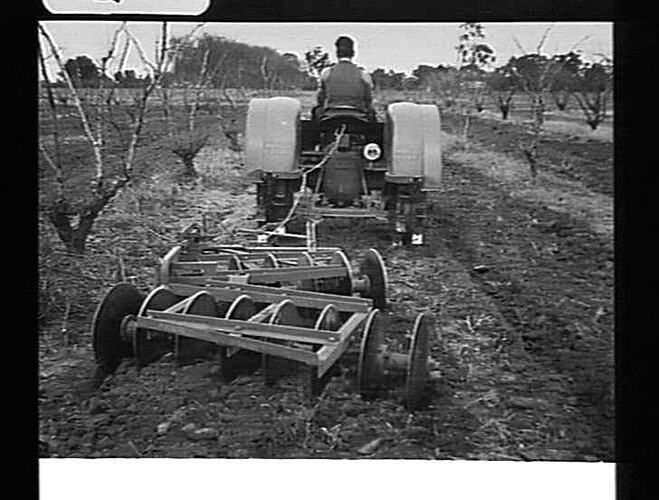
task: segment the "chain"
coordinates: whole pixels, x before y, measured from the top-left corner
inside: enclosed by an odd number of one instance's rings
[[[336,129],[334,133],[335,139],[319,163],[305,170],[302,175],[302,180],[300,188],[294,195],[294,202],[285,218],[273,229],[268,231],[253,231],[258,233],[270,235],[281,234],[281,230],[292,218],[299,205],[301,200],[305,198],[307,187],[307,178],[310,173],[320,168],[323,168],[327,162],[335,152],[346,129],[346,125],[342,125],[341,129]],[[202,225],[194,224],[183,231],[183,237],[188,238],[197,236],[200,234],[206,234],[208,230],[208,222],[203,212],[202,214]],[[216,235],[211,237],[212,241],[217,241],[223,235]],[[196,230],[201,232],[187,233],[194,228],[192,227],[197,225]],[[224,225],[220,220],[220,225],[226,230]],[[234,231],[229,229],[229,233]]]

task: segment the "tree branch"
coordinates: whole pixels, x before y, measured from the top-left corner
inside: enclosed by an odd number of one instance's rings
[[[160,89],[163,106],[163,116],[165,120],[167,128],[169,138],[172,139],[174,138],[174,128],[171,119],[171,111],[169,101],[169,90],[162,87]]]
[[[118,42],[119,35],[125,28],[126,22],[124,21],[114,33],[107,55],[101,59],[100,75],[96,94],[94,99],[95,117],[96,139],[98,146],[102,149],[104,145],[104,126],[103,113],[104,115],[103,105],[105,101],[102,97],[105,78],[106,78],[107,67],[113,56]],[[102,154],[100,168],[97,169],[97,175],[94,188],[94,192],[98,192],[102,187],[104,175],[103,156]]]
[[[198,24],[185,36],[181,39],[174,50],[169,56],[166,63],[162,69],[165,73],[168,69],[170,64],[177,59],[179,54],[181,50],[189,41],[196,32],[206,24],[202,22]],[[166,25],[163,29],[163,33],[166,29]]]
[[[592,36],[590,34],[583,37],[572,46],[568,51],[569,52],[571,52],[575,50],[579,45],[587,40]]]
[[[143,126],[147,103],[149,97],[155,88],[159,86],[166,72],[168,66],[175,58],[182,46],[180,43],[174,53],[174,57],[168,57],[167,53],[161,53],[162,57],[161,61],[167,59],[163,66],[157,68],[150,83],[143,88],[142,94],[138,102],[136,117],[133,130],[124,165],[123,172],[124,176],[115,187],[112,192],[112,197],[117,190],[130,181],[137,143]],[[189,39],[195,31],[199,29],[205,23],[200,23],[187,35],[186,39]],[[167,27],[167,23],[163,21],[162,28],[162,36],[166,38]],[[167,52],[171,49],[166,48]]]
[[[269,82],[269,78],[267,68],[268,57],[267,54],[264,54],[261,61],[260,70],[261,74],[264,84],[264,90],[268,89]]]
[[[527,53],[526,49],[522,46],[520,41],[518,40],[516,36],[513,35],[512,37],[513,41],[517,47],[522,53],[524,55],[528,54]]]
[[[47,42],[66,83],[68,88],[72,95],[74,100],[74,104],[79,115],[80,119],[85,135],[92,147],[95,159],[96,167],[96,173],[98,178],[103,176],[103,169],[102,152],[100,146],[95,138],[93,134],[83,107],[78,93],[68,73],[57,48],[54,43],[51,36],[42,24],[38,22],[38,27],[40,32]]]
[[[58,201],[63,200],[63,195],[64,189],[61,165],[61,156],[58,131],[59,127],[56,105],[52,89],[50,80],[47,73],[44,55],[39,44],[38,50],[41,72],[45,83],[47,96],[53,119],[54,126],[52,131],[55,154],[55,159],[54,163],[40,145],[40,147],[50,165],[54,168],[56,176],[56,180],[58,187]]]
[[[124,46],[120,55],[118,66],[115,72],[119,72],[123,71],[123,68],[129,52],[130,44],[130,40],[126,36]],[[118,87],[116,80],[115,83],[111,88],[106,100],[106,101],[110,107],[110,102],[114,96],[117,85]]]
[[[218,62],[213,69],[208,75],[205,80],[204,84],[209,85],[212,81],[212,80],[218,72],[221,67],[228,56],[231,52],[231,49],[227,49],[223,54]]]
[[[165,62],[165,58],[167,54],[168,47],[167,46],[167,22],[163,22],[163,25],[161,31],[161,35],[160,48],[159,55],[157,59],[157,64],[161,71],[164,67]]]
[[[152,63],[148,60],[140,43],[129,30],[126,29],[125,32],[127,36],[131,41],[136,48],[139,56],[142,63],[149,67],[154,74],[158,71],[158,68]]]
[[[48,164],[53,170],[55,174],[55,178],[57,189],[57,202],[61,202],[64,201],[64,187],[63,176],[61,166],[62,165],[55,163],[40,142],[38,146],[41,153],[42,153]]]
[[[553,29],[555,23],[551,23],[549,27],[546,29],[541,38],[537,46],[536,51],[537,54],[540,54],[541,51],[551,30]]]
[[[225,88],[223,83],[222,87],[222,91],[223,95],[225,98],[229,103],[231,107],[234,112],[236,109],[236,105],[234,101],[228,93],[227,89]]]
[[[190,110],[188,122],[188,128],[189,132],[193,132],[194,128],[196,114],[199,106],[200,98],[202,90],[205,86],[204,84],[203,86],[205,74],[207,70],[210,53],[210,48],[205,51],[203,58],[201,67],[199,72],[198,79],[197,83],[195,87],[195,98]]]

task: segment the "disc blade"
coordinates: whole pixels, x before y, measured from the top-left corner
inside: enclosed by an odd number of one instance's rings
[[[190,361],[212,358],[217,350],[217,346],[215,343],[179,335],[176,339],[177,344],[176,357],[179,364]],[[218,317],[219,313],[219,308],[214,297],[209,293],[205,291],[200,291],[191,297],[190,301],[182,312],[183,315],[191,315],[213,317]]]
[[[269,324],[276,325],[298,326],[300,323],[300,319],[297,308],[290,299],[286,299],[278,304],[269,320]],[[285,359],[281,359],[271,355],[263,354],[262,359],[261,368],[264,376],[265,384],[268,386],[272,386],[289,365]],[[270,342],[277,343],[286,343],[285,341],[270,339]]]
[[[160,332],[151,331],[143,329],[138,329],[135,334],[132,340],[133,346],[133,353],[139,368],[155,361],[172,349],[172,341],[170,335]],[[146,316],[148,309],[153,310],[162,311],[174,305],[182,300],[163,284],[150,292],[141,304],[137,316]]]
[[[381,388],[382,380],[384,373],[384,367],[381,354],[384,347],[384,325],[381,312],[377,309],[373,309],[367,318],[365,323],[361,345],[358,367],[357,378],[358,389],[362,397],[366,399],[370,399],[375,398]]]
[[[124,316],[137,314],[144,297],[131,283],[119,283],[108,290],[99,304],[93,316],[92,325],[92,334],[95,357],[98,364],[106,373],[114,373],[122,358],[130,355],[130,343],[120,337],[120,327]]]
[[[368,277],[370,282],[370,288],[368,292],[362,293],[362,297],[371,298],[374,302],[374,306],[379,309],[385,309],[387,304],[386,299],[386,292],[388,281],[387,273],[383,258],[377,250],[371,248],[365,254],[360,265],[360,272]]]
[[[339,314],[336,308],[333,304],[328,304],[321,312],[315,322],[314,329],[319,330],[337,331],[340,326],[340,319]]]
[[[408,410],[413,411],[419,408],[423,405],[425,398],[426,386],[428,379],[428,366],[430,337],[432,330],[432,319],[429,315],[421,313],[417,316],[412,333],[412,340],[408,360],[407,375],[405,393],[405,405]]]

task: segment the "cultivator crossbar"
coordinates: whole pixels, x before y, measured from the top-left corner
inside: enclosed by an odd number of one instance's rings
[[[431,320],[425,313],[417,317],[411,333],[411,346],[407,354],[389,353],[384,346],[384,314],[380,311],[386,307],[387,274],[381,255],[372,248],[363,255],[358,269],[353,269],[347,256],[338,248],[320,247],[311,252],[305,247],[284,247],[219,245],[197,236],[170,250],[162,260],[157,272],[158,286],[145,296],[130,283],[119,283],[108,291],[96,310],[92,327],[96,360],[105,373],[113,373],[123,358],[133,357],[140,368],[172,351],[179,366],[201,359],[217,359],[223,379],[230,380],[243,370],[260,367],[267,384],[272,384],[284,370],[293,368],[285,362],[295,362],[308,367],[308,388],[313,395],[319,393],[332,367],[361,333],[361,346],[357,372],[358,388],[364,398],[375,397],[383,387],[383,378],[389,370],[406,371],[405,404],[411,410],[421,405],[428,375]]]

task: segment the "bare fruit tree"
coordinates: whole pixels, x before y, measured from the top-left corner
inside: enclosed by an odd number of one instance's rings
[[[450,66],[443,66],[441,65],[436,68],[427,67],[421,69],[424,71],[415,71],[420,81],[425,82],[427,91],[431,91],[436,98],[435,103],[442,109],[450,109],[458,103],[460,92],[461,78],[457,68]]]
[[[149,62],[150,75],[138,91],[130,111],[131,123],[116,123],[118,101],[114,98],[118,83],[107,75],[112,65],[115,72],[122,70],[130,50],[137,50],[141,57],[146,60],[143,50],[124,22],[114,33],[108,52],[100,62],[100,74],[98,86],[84,104],[79,91],[66,69],[58,47],[50,33],[42,23],[38,25],[40,35],[38,52],[41,75],[45,89],[51,118],[51,141],[41,136],[39,142],[39,151],[53,174],[55,196],[42,207],[68,251],[83,254],[87,238],[98,215],[132,179],[138,143],[143,132],[148,101],[161,81],[172,59],[165,45],[161,47],[153,63]],[[92,151],[90,168],[93,179],[88,189],[81,193],[73,188],[77,176],[87,174],[68,170],[71,141],[60,135],[60,116],[52,82],[48,75],[45,61],[53,58],[61,74],[75,109],[82,132],[82,136]],[[162,23],[162,39],[167,37],[167,24]],[[124,136],[127,128],[129,135],[125,143],[121,140]]]
[[[513,99],[518,89],[517,82],[508,65],[506,65],[498,68],[488,76],[488,83],[491,94],[494,96],[496,104],[501,114],[502,120],[507,120],[512,106]]]
[[[485,68],[489,67],[495,60],[494,50],[489,44],[485,43],[485,34],[481,23],[468,22],[460,25],[462,32],[459,37],[459,42],[456,48],[458,59],[459,86],[467,92],[467,101],[463,111],[465,118],[462,136],[466,144],[470,123],[470,119],[475,109],[482,110],[485,87]]]
[[[222,111],[218,112],[220,129],[223,135],[228,141],[230,151],[239,152],[243,150],[243,145],[240,139],[240,134],[238,131],[238,120],[240,113],[240,106],[236,103],[236,99],[232,97],[223,86],[222,90],[224,98],[230,107],[230,112]],[[242,102],[247,102],[248,99],[243,89],[237,89],[238,97]]]
[[[278,77],[278,71],[276,65],[270,61],[267,53],[264,53],[261,58],[261,61],[259,65],[259,70],[263,83],[263,89],[266,96],[268,92],[273,90],[273,89]]]
[[[576,89],[578,78],[579,69],[582,64],[580,56],[577,52],[571,51],[565,54],[556,54],[553,57],[557,64],[556,76],[553,80],[550,90],[558,110],[563,111],[567,109],[571,95]]]
[[[573,88],[573,95],[584,115],[587,123],[592,130],[596,130],[599,124],[607,118],[607,105],[611,97],[612,89],[612,65],[610,59],[604,58],[601,62],[585,63],[580,66],[576,76],[576,83]]]
[[[551,24],[541,38],[534,53],[526,53],[518,41],[514,39],[518,46],[525,54],[520,57],[512,57],[508,63],[508,67],[516,79],[520,88],[525,94],[530,102],[532,119],[531,132],[531,138],[527,141],[520,141],[519,147],[526,157],[529,167],[532,180],[534,184],[537,178],[539,162],[539,146],[541,142],[545,119],[546,105],[545,100],[551,89],[560,68],[559,63],[554,59],[541,54],[542,48],[553,26]]]
[[[332,65],[329,54],[322,46],[317,46],[312,49],[306,51],[304,55],[307,72],[317,81],[319,81],[321,72],[327,67]]]
[[[219,117],[222,122],[218,104],[206,99],[215,78],[222,69],[231,49],[219,49],[209,44],[206,48],[198,46],[190,47],[190,35],[185,39],[179,39],[172,42],[180,49],[187,46],[193,54],[200,56],[199,68],[194,81],[184,82],[182,89],[161,86],[160,93],[162,100],[162,110],[171,144],[171,151],[178,156],[184,166],[184,177],[194,178],[198,175],[194,161],[199,152],[207,143],[210,136],[209,128],[200,122],[201,111],[205,111],[214,117]],[[182,120],[175,117],[177,110],[182,110],[185,115]],[[179,97],[182,101],[181,105],[171,102]],[[222,88],[227,79],[223,79]],[[183,122],[183,126],[176,125]],[[161,42],[166,44],[166,39]]]

